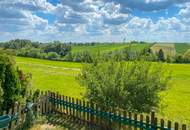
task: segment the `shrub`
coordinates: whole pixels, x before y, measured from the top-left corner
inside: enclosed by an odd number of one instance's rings
[[[50,60],[59,58],[59,55],[55,52],[50,52],[47,54],[47,58],[50,59]]]
[[[190,63],[190,49],[188,49],[184,54],[183,56],[184,62],[189,63]]]
[[[87,91],[86,96],[89,100],[95,102],[105,108],[113,110],[116,106],[122,108],[132,111],[145,112],[149,112],[153,109],[158,107],[159,101],[160,101],[159,92],[166,89],[167,83],[169,79],[169,72],[165,70],[161,64],[157,64],[149,62],[140,61],[136,61],[128,63],[108,61],[109,62],[101,61],[92,64],[84,65],[81,73],[78,78],[83,85],[87,87]]]

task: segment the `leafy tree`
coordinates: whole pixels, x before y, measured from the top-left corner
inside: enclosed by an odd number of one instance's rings
[[[165,61],[165,58],[164,53],[162,49],[161,48],[158,52],[157,57],[158,55],[158,61]]]
[[[120,62],[106,61],[99,61],[92,64],[88,64],[83,66],[81,73],[78,78],[81,84],[87,87],[87,91],[86,96],[91,101],[95,102],[105,108],[113,110],[117,107],[123,108],[131,111],[146,112],[150,112],[152,109],[157,108],[160,100],[159,92],[160,92],[166,89],[167,83],[169,79],[169,72],[165,70],[161,64],[157,64],[149,62],[140,61],[136,61],[128,63]]]
[[[67,52],[68,54],[71,50],[71,49],[70,45],[59,43],[61,42],[54,42],[53,44],[49,44],[44,47],[44,52],[46,53],[51,52],[55,52],[61,56],[63,56],[67,55]]]
[[[22,80],[21,77],[20,73],[17,71],[19,70],[14,67],[15,63],[13,59],[11,57],[4,54],[0,54],[0,77],[1,85],[0,83],[1,88],[3,91],[3,104],[2,109],[5,110],[9,110],[7,109],[11,108],[15,101],[17,101],[22,97],[24,97],[26,87],[28,84],[29,83],[24,83],[26,78],[26,77],[23,73],[22,76]]]

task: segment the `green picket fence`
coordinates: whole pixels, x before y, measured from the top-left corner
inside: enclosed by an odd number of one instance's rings
[[[129,112],[119,109],[117,111],[113,112],[108,111],[103,109],[96,104],[83,100],[73,98],[62,95],[60,95],[57,93],[50,92],[46,92],[45,95],[43,109],[45,114],[55,112],[63,114],[70,116],[75,120],[79,120],[87,123],[88,124],[93,124],[101,126],[105,129],[110,129],[114,127],[114,129],[127,130],[179,130],[187,130],[187,125],[183,124],[184,125],[178,125],[180,124],[176,122],[172,123],[171,121],[167,121],[163,119],[160,119],[160,120],[156,117],[154,112],[153,111],[150,115],[138,114]]]

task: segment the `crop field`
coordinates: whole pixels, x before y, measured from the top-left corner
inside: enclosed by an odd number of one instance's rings
[[[179,54],[184,54],[189,48],[190,50],[190,44],[184,43],[179,43],[181,44],[177,43],[179,44],[175,44],[176,53]]]
[[[111,51],[118,50],[122,49],[126,47],[129,47],[129,44],[113,44],[109,43],[111,44],[100,44],[92,46],[93,45],[84,45],[78,46],[80,45],[74,46],[72,46],[72,53],[82,52],[84,51],[88,51],[92,53],[99,52],[97,51],[103,52],[107,52]],[[148,44],[132,44],[132,47],[131,48],[137,51],[139,51],[150,45]]]
[[[174,44],[154,44],[151,48],[154,53],[157,53],[161,48],[164,52],[165,56],[168,56],[166,55],[171,56],[175,56],[176,54],[176,49]]]
[[[78,82],[76,78],[77,76],[80,72],[81,65],[80,63],[66,62],[52,61],[29,58],[26,58],[16,57],[16,61],[18,66],[26,72],[31,72],[33,76],[32,82],[33,88],[31,89],[49,90],[53,91],[58,92],[65,95],[74,97],[81,98],[84,96],[85,91],[85,87],[82,87]],[[190,124],[190,113],[189,109],[190,103],[190,65],[186,64],[168,64],[167,66],[172,72],[172,79],[170,83],[169,84],[169,89],[161,94],[164,97],[161,103],[163,107],[161,107],[159,114],[164,117],[173,120],[181,122]]]

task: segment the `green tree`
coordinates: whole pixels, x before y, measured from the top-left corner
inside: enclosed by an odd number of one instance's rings
[[[165,61],[165,58],[164,53],[162,49],[161,48],[158,52],[157,57],[158,55],[158,61]]]
[[[14,67],[15,63],[13,59],[11,57],[4,54],[0,54],[0,77],[1,85],[0,83],[1,88],[3,91],[3,104],[2,109],[5,110],[9,110],[7,109],[11,108],[15,101],[17,101],[22,97],[24,96],[25,88],[26,90],[27,83],[24,83],[26,78],[26,77],[23,73],[22,78],[17,68],[16,70],[15,65]]]
[[[169,79],[169,72],[165,70],[161,64],[157,64],[149,62],[140,61],[136,61],[128,63],[108,61],[109,62],[101,61],[92,64],[84,65],[82,69],[81,73],[78,78],[83,85],[87,87],[87,91],[86,96],[91,101],[95,102],[105,108],[109,109],[114,110],[115,107],[120,107],[132,111],[145,112],[149,112],[153,109],[158,107],[160,99],[159,92],[166,89],[167,83]]]

